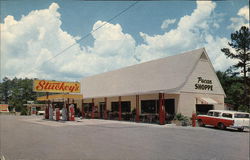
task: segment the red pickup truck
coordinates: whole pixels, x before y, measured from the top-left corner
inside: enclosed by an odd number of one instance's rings
[[[249,113],[233,111],[223,110],[210,110],[207,115],[198,115],[196,119],[197,119],[199,127],[200,126],[211,125],[215,127],[217,127],[221,129],[224,129],[228,127],[232,128],[236,128],[240,131],[242,131],[245,129],[243,128],[249,127],[249,121],[250,121],[249,117]]]

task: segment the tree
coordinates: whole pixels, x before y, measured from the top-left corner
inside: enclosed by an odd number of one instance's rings
[[[38,96],[42,96],[46,94],[44,93],[39,93],[33,92],[33,79],[27,79],[29,78],[21,79],[16,78],[10,79],[6,77],[5,77],[1,83],[0,84],[0,102],[2,103],[9,104],[10,108],[16,107],[15,108],[17,112],[21,111],[21,112],[26,110],[25,105],[23,105],[27,103],[27,101],[36,101],[36,99]]]
[[[228,43],[228,45],[234,50],[232,51],[228,48],[224,48],[220,50],[229,58],[239,60],[238,63],[233,66],[235,70],[240,70],[241,73],[243,73],[244,85],[244,90],[243,99],[244,105],[249,107],[248,87],[247,84],[249,80],[248,80],[247,76],[247,72],[250,71],[249,68],[247,70],[247,65],[249,64],[250,56],[250,35],[249,28],[242,26],[239,31],[235,31],[237,32],[231,34],[231,42]]]
[[[248,111],[247,107],[246,109],[239,108],[241,107],[241,106],[239,102],[241,102],[243,93],[244,93],[244,87],[242,81],[242,77],[239,77],[233,74],[232,74],[230,69],[228,69],[228,70],[224,72],[218,71],[216,72],[218,79],[219,79],[222,86],[224,90],[226,95],[225,102],[226,103],[234,106],[234,110],[235,108],[237,110],[242,109],[242,111]]]
[[[0,103],[3,103],[8,104],[8,100],[10,95],[10,86],[11,80],[6,77],[2,79],[4,80],[3,81],[0,86]]]

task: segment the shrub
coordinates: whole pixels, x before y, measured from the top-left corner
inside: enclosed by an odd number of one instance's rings
[[[24,109],[22,109],[20,114],[23,115],[27,115],[27,110],[23,108]]]

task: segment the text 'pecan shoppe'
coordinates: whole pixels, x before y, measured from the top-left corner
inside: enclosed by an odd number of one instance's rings
[[[212,80],[203,79],[202,77],[197,77],[198,81],[195,85],[195,89],[202,90],[208,90],[213,91],[213,89]]]

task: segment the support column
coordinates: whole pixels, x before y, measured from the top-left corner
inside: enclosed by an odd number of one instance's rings
[[[163,100],[164,96],[163,93],[159,93],[159,123],[160,125],[164,125],[165,123],[165,113],[164,110],[166,110],[162,107],[164,107],[163,103],[164,104]]]
[[[55,109],[55,106],[54,101],[53,99],[51,104],[52,106],[52,111],[53,109],[52,113],[53,111],[53,116],[52,116],[53,118],[55,111],[54,113]]]
[[[45,119],[49,119],[49,112],[48,114],[49,110],[49,102],[48,98],[49,96],[47,91],[46,93],[46,97],[48,101],[47,102],[47,107],[45,107]]]
[[[95,109],[94,104],[94,98],[92,98],[92,109],[91,118],[94,119],[94,109],[95,111],[94,107]]]
[[[119,96],[119,122],[122,118],[122,114],[121,103],[121,96]]]
[[[52,100],[52,106],[54,112],[55,109],[54,100]]]
[[[136,120],[135,118],[136,122],[138,122],[140,121],[139,114],[139,95],[136,95]]]
[[[83,120],[85,116],[84,107],[84,99],[82,99],[82,118]]]
[[[163,94],[163,101],[162,99],[163,103],[163,114],[164,124],[166,124],[166,112],[165,107],[166,109],[165,102],[165,94],[163,92],[162,96]]]
[[[47,105],[45,118],[48,119],[49,119],[49,112],[50,104],[50,100],[48,100],[48,105]]]
[[[69,98],[67,98],[66,108],[67,110],[67,119],[69,122]]]
[[[104,119],[107,120],[107,116],[108,118],[107,113],[107,97],[104,98],[105,103],[104,114]]]

